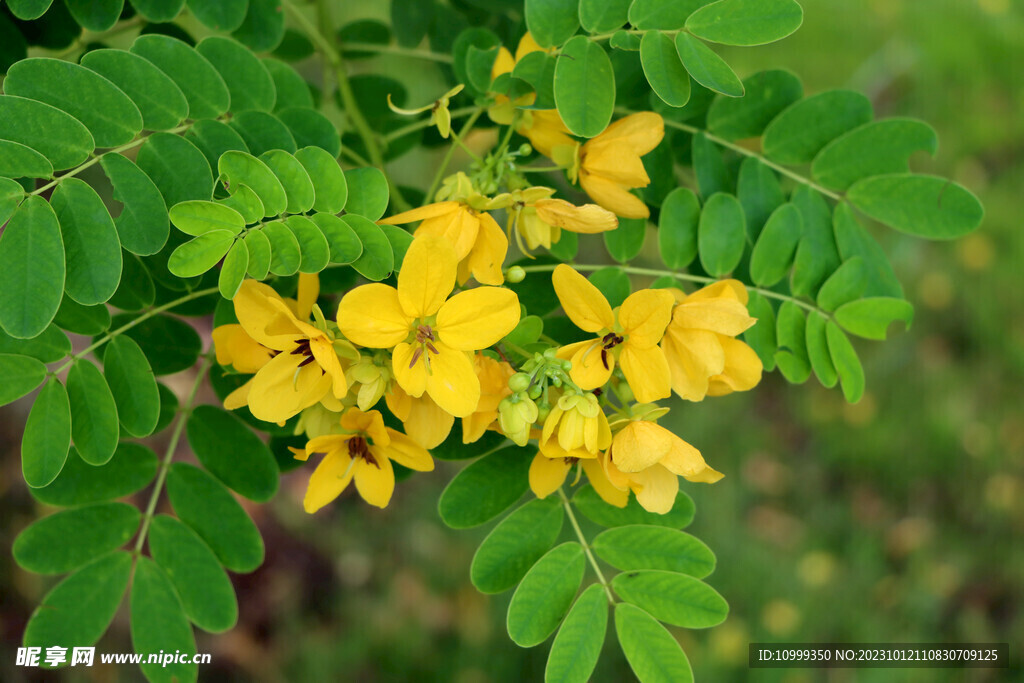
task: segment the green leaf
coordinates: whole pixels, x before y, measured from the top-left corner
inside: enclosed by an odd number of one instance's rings
[[[213,192],[213,176],[209,165],[203,153],[189,141],[179,136],[167,133],[153,133],[140,148],[136,161],[139,168],[153,181],[163,197],[167,208],[184,201],[195,200],[211,200]]]
[[[56,108],[38,101],[7,95],[0,95],[0,120],[3,124],[2,138],[6,140],[22,144],[40,153],[52,164],[53,170],[59,171],[71,168],[84,162],[97,146],[92,135],[86,127],[74,117]]]
[[[244,241],[238,240],[230,248],[223,262],[218,281],[218,286],[221,296],[226,299],[233,299],[239,290],[248,268],[248,251]]]
[[[132,140],[143,128],[141,112],[128,97],[112,83],[95,72],[68,61],[40,57],[22,60],[11,66],[4,81],[4,93],[36,100],[54,106],[78,119],[91,133],[97,147],[114,147]]]
[[[813,314],[807,317],[805,330],[807,351],[811,367],[823,387],[828,388],[833,388],[838,380],[838,376],[827,346],[826,329],[827,318],[823,315]]]
[[[164,314],[160,314],[147,319],[124,331],[123,335],[127,336],[136,342],[145,355],[155,375],[172,374],[193,367],[200,353],[202,344],[198,333],[187,323],[178,318]],[[112,327],[116,329],[132,320],[134,316],[122,314],[114,317]]]
[[[914,312],[912,304],[904,299],[888,297],[872,297],[849,302],[839,306],[834,315],[837,323],[851,333],[864,338],[879,340],[886,339],[888,327],[893,321],[902,320],[908,330],[912,322]]]
[[[120,215],[114,220],[119,241],[126,250],[139,255],[150,255],[158,252],[166,243],[169,233],[168,211],[160,191],[149,177],[133,162],[120,154],[107,153],[100,158],[100,164],[113,185],[114,199],[124,204]]]
[[[65,0],[67,7],[77,24],[88,30],[98,32],[106,31],[112,28],[121,14],[125,0]]]
[[[194,200],[179,203],[173,206],[169,213],[170,221],[180,230],[188,235],[199,236],[214,231],[227,231],[234,235],[242,231],[247,222],[239,212],[227,205],[203,200]]]
[[[115,225],[102,200],[90,186],[77,178],[70,178],[61,182],[51,196],[51,205],[58,219],[62,236],[66,266],[65,290],[72,299],[84,305],[100,304],[109,300],[116,290],[120,280],[122,265],[120,243]]]
[[[579,0],[579,22],[588,33],[602,33],[614,30],[624,25],[628,19],[627,12],[633,0]]]
[[[182,92],[188,103],[188,119],[217,118],[228,110],[230,103],[230,93],[222,77],[209,61],[184,42],[166,35],[148,34],[139,36],[130,48],[131,52],[145,58],[170,77]]]
[[[315,192],[313,183],[309,174],[296,157],[281,150],[270,150],[259,157],[277,177],[285,191],[287,199],[286,212],[294,214],[303,213],[312,209],[315,199]]]
[[[130,0],[132,6],[137,12],[150,22],[159,23],[169,22],[179,15],[185,3],[185,0]]]
[[[266,279],[271,263],[271,243],[264,231],[252,230],[246,233],[243,242],[247,250],[247,261],[246,274],[258,280]]]
[[[5,224],[14,213],[26,197],[26,192],[24,187],[18,182],[5,177],[0,179],[0,220]]]
[[[324,234],[314,222],[304,216],[296,215],[285,219],[284,223],[294,235],[299,246],[301,257],[299,271],[303,273],[318,273],[326,267],[330,260],[330,249],[329,244]]]
[[[265,444],[239,418],[217,407],[205,405],[195,408],[188,420],[186,428],[189,444],[203,466],[226,485],[245,497],[258,502],[266,502],[276,493],[278,485],[278,470],[273,457]]]
[[[249,4],[248,0],[188,0],[188,8],[203,25],[216,31],[230,32],[239,28],[245,19]]]
[[[701,196],[706,200],[712,195],[719,192],[730,193],[733,187],[733,178],[725,165],[718,147],[702,133],[693,136],[692,143],[692,163],[697,179],[698,188]]]
[[[640,683],[692,683],[694,679],[689,661],[677,640],[649,614],[642,609],[627,603],[620,603],[615,606],[615,623],[617,636],[624,653]]]
[[[146,653],[169,652],[195,653],[196,649],[193,632],[173,584],[162,569],[152,560],[143,556],[137,559],[132,585],[130,602],[132,646],[136,652]],[[178,683],[197,680],[198,665],[191,662],[191,657],[184,657],[188,663],[141,663],[140,667],[147,678],[154,683],[164,681]]]
[[[294,139],[296,147],[301,148],[312,146],[322,149],[335,158],[341,153],[341,140],[338,130],[328,118],[313,108],[301,107],[287,107],[279,110],[275,114],[288,129]]]
[[[217,172],[218,164],[221,156],[228,151],[234,151],[248,153],[249,147],[238,132],[229,125],[219,120],[206,119],[197,121],[184,133],[184,137],[195,145],[205,156],[212,172]],[[232,187],[231,194],[238,188]]]
[[[7,4],[15,17],[22,20],[32,20],[37,19],[47,12],[53,0],[8,0]]]
[[[314,187],[314,201],[312,207],[315,211],[326,214],[337,214],[345,208],[348,196],[348,189],[345,175],[334,157],[319,147],[311,146],[300,149],[295,153],[295,157],[302,164],[311,180]]]
[[[501,40],[493,31],[480,27],[470,27],[461,31],[450,46],[453,57],[453,67],[457,81],[466,84],[470,94],[479,94],[469,77],[467,70],[467,59],[471,46],[485,51],[493,47],[501,46]]]
[[[661,209],[658,228],[658,241],[661,257],[666,266],[674,270],[685,268],[693,261],[697,254],[698,227],[700,218],[700,203],[696,196],[690,189],[681,187],[672,191],[664,200]]]
[[[738,178],[736,195],[743,207],[746,221],[747,235],[752,242],[757,240],[768,219],[775,210],[785,202],[785,196],[775,172],[756,158],[748,157],[741,164]]]
[[[649,513],[641,507],[634,497],[630,498],[625,508],[617,508],[603,501],[591,485],[587,484],[578,489],[573,498],[573,503],[582,514],[592,521],[602,526],[611,527],[640,524],[655,525],[678,529],[688,526],[693,520],[695,509],[692,499],[684,492],[679,491],[671,511],[665,514]]]
[[[610,255],[619,262],[628,262],[635,258],[642,250],[645,237],[647,223],[645,219],[638,219],[620,218],[618,228],[602,233],[605,245]]]
[[[171,424],[178,415],[179,403],[177,396],[165,384],[157,383],[160,403],[159,415],[154,433],[161,431]]]
[[[596,286],[609,302],[613,308],[620,306],[631,293],[631,285],[628,275],[619,267],[605,267],[594,272],[588,277],[589,281]]]
[[[102,373],[88,360],[80,359],[70,368],[66,381],[72,420],[72,439],[82,459],[94,466],[104,465],[113,456],[119,440],[119,430],[116,406],[110,389]]]
[[[46,378],[47,371],[45,365],[37,359],[26,356],[15,355],[0,353],[0,375],[4,380],[0,387],[0,406],[9,404],[34,390],[41,385]]]
[[[328,214],[315,214],[310,217],[326,238],[329,246],[330,256],[330,262],[338,264],[348,264],[357,260],[363,252],[363,246],[355,232],[349,226],[346,222],[336,216]]]
[[[168,130],[179,125],[188,115],[188,102],[184,94],[171,78],[149,61],[140,56],[124,50],[110,49],[100,49],[87,52],[82,56],[81,65],[105,77],[127,95],[140,111],[144,129],[157,131]]]
[[[751,316],[757,319],[757,323],[743,333],[743,339],[755,352],[761,360],[765,370],[771,372],[775,367],[775,354],[777,349],[776,336],[776,321],[774,309],[768,299],[753,291],[749,292],[748,310]]]
[[[170,469],[167,479],[167,491],[174,511],[181,520],[198,533],[214,552],[222,564],[229,570],[244,573],[252,571],[262,563],[264,555],[264,546],[258,530],[247,514],[224,486],[209,474],[199,468],[183,463],[175,463]]]
[[[615,102],[616,91],[614,75],[611,62],[603,48],[585,36],[576,36],[568,41],[562,48],[555,67],[554,84],[554,95],[558,111],[570,132],[581,137],[593,138],[603,131],[610,122]]]
[[[413,235],[401,227],[390,225],[379,226],[389,241],[393,252],[394,260],[394,268],[395,272],[400,272],[406,253],[413,242]]]
[[[802,184],[792,193],[791,202],[800,209],[802,220],[802,235],[796,252],[791,280],[791,289],[795,295],[813,297],[821,284],[840,264],[839,257],[832,228],[832,218],[830,208],[821,194]]]
[[[618,574],[611,581],[612,587],[622,600],[641,608],[657,619],[673,625],[691,629],[706,628],[720,624],[728,615],[728,606],[724,598],[708,585],[690,575],[658,570],[643,570]]]
[[[582,548],[578,542],[568,542],[551,549],[526,573],[511,599],[507,617],[507,630],[513,642],[522,647],[532,647],[543,642],[555,631],[572,604],[582,580],[586,564]]]
[[[574,35],[579,27],[579,0],[525,0],[525,18],[528,30],[538,44],[544,47],[553,47],[562,45]]]
[[[380,281],[389,276],[394,269],[394,255],[389,241],[380,228],[371,221],[361,215],[349,213],[341,218],[355,233],[361,242],[363,250],[359,258],[352,263],[352,267],[364,277],[373,281]]]
[[[234,186],[232,194],[222,199],[216,200],[220,204],[231,208],[241,214],[246,225],[257,223],[264,217],[264,208],[262,202],[253,190],[244,184]]]
[[[698,230],[698,239],[700,260],[703,267],[708,273],[719,277],[731,272],[738,266],[746,244],[745,219],[742,206],[733,194],[717,193],[708,198],[701,215]]]
[[[681,61],[672,38],[662,32],[649,31],[644,34],[640,44],[640,54],[642,66],[646,77],[655,93],[668,105],[674,107],[683,107],[690,98],[690,78]]]
[[[137,343],[129,337],[121,335],[108,342],[104,352],[104,374],[117,408],[117,417],[127,433],[136,437],[144,437],[153,432],[159,418],[160,406],[159,392],[149,362]]]
[[[286,211],[288,199],[285,189],[278,177],[264,162],[248,153],[237,151],[229,151],[220,157],[218,164],[219,179],[223,182],[226,189],[231,193],[238,185],[245,185],[255,192],[264,206],[264,216],[268,217],[280,215]]]
[[[776,209],[768,219],[752,251],[750,265],[751,278],[755,284],[765,287],[771,287],[783,279],[792,265],[794,256],[803,233],[803,221],[801,213],[797,206],[791,203],[785,203]]]
[[[348,192],[347,202],[345,208],[347,213],[361,216],[371,221],[376,221],[383,215],[387,208],[389,197],[387,179],[380,170],[373,167],[344,170]]]
[[[628,21],[635,29],[648,30],[652,29],[663,30],[675,30],[682,29],[691,13],[711,0],[633,0],[628,11]]]
[[[41,488],[33,488],[28,491],[36,500],[50,505],[66,507],[105,502],[124,497],[140,490],[149,484],[156,475],[158,463],[155,453],[147,447],[134,443],[125,442],[118,445],[113,457],[105,465],[98,467],[86,463],[73,447],[60,474],[51,484]]]
[[[426,3],[416,0],[394,0],[391,4],[391,21],[398,44],[407,47],[416,47],[426,35],[434,18],[434,4],[430,2]]]
[[[53,167],[47,158],[34,149],[20,143],[0,139],[0,177],[9,178],[49,178],[53,176]],[[18,202],[24,195],[24,189],[18,186]],[[4,218],[4,213],[0,209],[0,218]]]
[[[265,67],[251,51],[236,41],[220,36],[209,36],[198,43],[194,49],[209,61],[222,77],[229,91],[231,112],[236,113],[248,110],[273,111],[276,98],[276,91],[273,80]]]
[[[617,50],[639,52],[642,38],[635,34],[627,32],[626,30],[617,30],[609,40],[609,45]]]
[[[213,268],[225,255],[234,242],[235,236],[230,230],[211,230],[200,235],[179,246],[172,252],[168,261],[168,268],[172,274],[182,278],[198,276]]]
[[[115,552],[107,555],[87,565],[66,578],[50,590],[33,613],[24,631],[24,645],[28,647],[50,647],[58,643],[81,647],[93,646],[102,636],[111,622],[126,591],[133,566],[133,556],[127,552]]]
[[[826,328],[826,335],[828,347],[833,363],[841,381],[843,393],[847,403],[857,403],[863,395],[865,386],[865,379],[862,366],[855,350],[847,337],[835,322],[828,321]]]
[[[550,549],[559,535],[563,520],[563,511],[560,501],[550,497],[545,500],[534,500],[520,507],[499,523],[484,540],[474,556],[470,570],[471,582],[483,593],[501,593],[515,586],[534,563]]]
[[[833,218],[833,230],[839,254],[844,261],[857,256],[861,257],[868,269],[868,280],[864,296],[884,296],[903,298],[903,290],[893,271],[887,255],[878,243],[857,220],[851,207],[846,203],[840,203],[835,208]]]
[[[237,131],[253,154],[258,156],[271,149],[280,149],[290,153],[296,152],[297,146],[295,139],[285,124],[273,115],[262,111],[249,110],[233,116],[228,124]]]
[[[787,164],[799,164],[810,163],[826,144],[848,131],[871,121],[873,114],[871,102],[864,94],[849,90],[830,90],[808,97],[793,104],[776,117],[764,130],[762,148],[765,156],[774,161]]]
[[[675,43],[681,61],[692,78],[699,83],[709,89],[730,97],[742,97],[744,93],[744,85],[724,60],[698,39],[685,32],[681,32],[676,35]]]
[[[285,276],[294,274],[298,271],[301,261],[301,255],[299,245],[294,233],[285,226],[283,222],[276,221],[263,225],[262,232],[269,241],[271,248],[270,273]]]
[[[4,292],[0,300],[0,327],[11,336],[24,339],[35,337],[43,332],[53,319],[61,302],[65,278],[65,266],[64,251],[59,224],[52,208],[41,196],[31,196],[26,198],[0,235],[0,291]]]
[[[707,114],[707,126],[710,131],[727,140],[736,140],[760,136],[771,121],[790,105],[800,100],[803,94],[802,83],[793,73],[783,70],[768,70],[756,73],[742,81],[745,94],[742,98],[718,97],[712,103]]]
[[[527,449],[510,446],[484,456],[470,464],[455,476],[441,494],[438,505],[438,511],[443,522],[451,528],[468,528],[480,525],[496,517],[521,498],[528,487],[528,472],[532,458]]]
[[[284,35],[284,12],[278,0],[249,0],[248,11],[241,25],[232,35],[255,52],[261,52],[273,50],[279,45]]]
[[[163,514],[153,517],[149,530],[148,543],[154,560],[165,572],[173,584],[188,618],[199,627],[208,632],[217,633],[230,629],[237,623],[238,607],[233,587],[217,558],[204,541],[193,531],[175,518]]]
[[[21,447],[23,476],[30,487],[41,487],[50,484],[60,472],[66,460],[71,439],[71,420],[68,394],[63,384],[54,376],[38,394],[27,419]]]
[[[315,106],[309,87],[300,75],[292,68],[276,59],[265,57],[261,60],[274,81],[277,95],[275,109],[280,109],[286,106],[290,106],[311,108]]]
[[[778,348],[775,357],[778,368],[789,383],[800,384],[807,380],[811,370],[806,347],[806,318],[801,309],[794,302],[786,301],[780,306],[777,318],[776,332]]]
[[[579,247],[578,233],[562,230],[558,241],[552,244],[549,249],[549,253],[556,258],[562,261],[572,261],[576,257]]]
[[[599,658],[606,632],[608,616],[608,599],[601,584],[592,584],[580,595],[564,620],[553,641],[545,670],[545,683],[587,683]]]
[[[35,337],[24,339],[12,337],[0,328],[0,353],[19,355],[30,357],[45,363],[51,363],[62,359],[71,354],[72,346],[69,337],[54,324],[50,324],[40,334]]]
[[[847,198],[851,204],[872,218],[903,232],[931,239],[953,239],[970,233],[981,224],[984,214],[983,207],[975,196],[961,185],[940,177],[909,174],[893,174],[862,179],[848,189]]]
[[[681,573],[700,579],[712,573],[715,567],[715,556],[703,542],[688,533],[663,527],[644,525],[632,525],[607,529],[592,540],[591,547],[596,555],[621,571],[648,570],[662,570]]]
[[[523,315],[516,327],[504,338],[507,342],[522,347],[537,342],[542,334],[544,324],[542,319],[535,315]]]
[[[135,533],[141,521],[141,514],[135,506],[124,503],[103,503],[61,511],[38,520],[23,530],[14,541],[12,552],[17,563],[23,568],[39,574],[55,574],[66,573],[86,564],[95,558],[123,546]]]
[[[811,169],[813,177],[827,187],[838,190],[845,190],[860,179],[883,174],[906,173],[909,169],[909,158],[914,152],[923,151],[933,156],[938,149],[938,138],[933,128],[924,122],[912,119],[891,118],[865,124],[846,133],[826,145],[814,158]]]
[[[531,85],[536,92],[536,98],[530,108],[539,109],[550,109],[555,107],[553,88],[555,67],[558,59],[542,51],[535,51],[526,54],[516,62],[512,72],[512,77],[525,81]]]
[[[866,267],[861,257],[855,256],[841,265],[824,283],[818,293],[817,300],[818,305],[821,309],[830,312],[842,305],[860,297],[865,289],[868,275]]]
[[[748,46],[761,45],[779,40],[793,33],[802,25],[803,11],[800,5],[793,0],[719,0],[695,12],[687,19],[685,27],[687,31],[705,40],[729,45]]]

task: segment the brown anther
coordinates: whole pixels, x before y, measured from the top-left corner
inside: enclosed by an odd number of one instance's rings
[[[409,365],[410,370],[413,367],[423,354],[424,348],[421,346],[416,349],[412,358]]]
[[[437,340],[431,327],[427,325],[420,325],[417,329],[417,342],[433,341]]]
[[[568,466],[573,466],[577,464],[578,463],[580,459],[576,457],[567,457],[563,459]]]
[[[427,341],[425,345],[428,350],[436,355],[439,353],[438,351],[431,342]]]
[[[353,459],[360,458],[366,462],[372,464],[380,470],[380,465],[370,450],[366,440],[360,436],[355,436],[348,441],[348,446],[349,454]]]
[[[602,348],[601,353],[601,358],[603,366],[608,371],[610,368],[608,361],[608,353],[607,348]]]
[[[313,356],[311,355],[310,355],[300,362],[297,367],[300,368],[305,366],[311,363],[315,360]]]
[[[600,397],[603,393],[603,389],[599,387],[594,389],[591,393],[596,397]]]

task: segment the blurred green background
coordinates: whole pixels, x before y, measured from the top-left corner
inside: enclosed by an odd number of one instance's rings
[[[887,343],[858,342],[869,384],[864,400],[852,407],[814,381],[793,388],[773,373],[753,392],[673,407],[672,426],[728,477],[714,486],[687,485],[698,509],[691,530],[718,554],[718,570],[707,580],[729,600],[732,612],[724,625],[705,632],[676,630],[701,681],[1020,681],[1020,671],[919,669],[748,670],[747,644],[762,641],[795,642],[1010,642],[1012,662],[1019,663],[1024,635],[1024,391],[1024,307],[1021,296],[1024,239],[1019,236],[1024,169],[1024,3],[1015,0],[802,0],[806,23],[794,36],[770,46],[722,51],[741,77],[765,68],[789,68],[803,78],[807,94],[843,85],[868,92],[878,116],[918,116],[936,127],[942,144],[936,159],[915,158],[914,169],[950,176],[980,195],[988,217],[977,234],[953,243],[926,243],[887,231],[879,234],[918,313],[912,330],[895,332]],[[222,636],[197,633],[199,652],[212,652],[214,664],[200,668],[200,680],[517,682],[542,680],[548,645],[522,651],[503,632],[509,595],[483,597],[468,583],[469,560],[487,528],[458,533],[444,528],[435,510],[438,494],[459,465],[440,462],[438,473],[403,484],[389,509],[377,512],[350,495],[311,519],[300,510],[308,469],[289,475],[273,505],[251,509],[265,536],[268,561],[252,575],[235,576],[241,612],[239,627]],[[7,552],[0,562],[4,651],[0,680],[19,680],[29,673],[12,665],[21,629],[49,582],[18,570]],[[21,483],[18,445],[27,407],[20,405],[0,412],[4,469],[0,487],[4,547],[38,512]],[[435,65],[389,56],[357,67],[382,71],[409,85],[411,105],[437,97]],[[393,169],[402,184],[425,186],[432,174],[432,156],[403,158]],[[611,638],[593,681],[631,681],[627,665]],[[387,19],[387,4],[365,0],[337,6],[337,23],[368,16]],[[139,670],[124,666],[75,671],[74,677],[105,681],[140,679]],[[97,649],[107,652],[130,651],[126,620],[122,614]],[[43,681],[60,675],[33,671]]]

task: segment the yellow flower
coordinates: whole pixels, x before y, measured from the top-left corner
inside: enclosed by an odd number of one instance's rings
[[[446,440],[454,423],[454,417],[442,409],[426,394],[416,397],[409,396],[398,384],[393,384],[386,396],[386,402],[389,409],[403,424],[406,434],[412,438],[425,448],[430,449],[434,448]]]
[[[579,151],[579,157],[570,169],[570,179],[575,182],[577,173],[582,189],[601,206],[624,218],[647,218],[650,211],[643,201],[629,192],[630,189],[645,187],[651,182],[640,158],[654,149],[664,138],[664,123],[661,116],[652,112],[640,112],[625,117],[613,123],[597,136],[583,144]],[[567,165],[565,160],[556,155],[555,161]]]
[[[671,392],[668,363],[662,350],[658,346],[671,316],[673,297],[669,291],[647,289],[636,292],[629,296],[615,313],[599,289],[568,265],[561,264],[554,270],[552,279],[556,293],[568,317],[582,330],[598,334],[598,339],[567,345],[559,351],[558,356],[572,361],[571,379],[582,388],[590,390],[603,386],[610,379],[617,359],[621,364],[624,375],[638,401],[645,403],[668,397]]]
[[[340,421],[342,412],[327,409],[321,402],[304,409],[300,414],[294,432],[297,435],[303,434],[309,440],[323,435],[341,432]]]
[[[601,457],[581,459],[573,458],[550,458],[538,452],[531,464],[529,472],[529,482],[532,492],[539,498],[544,498],[558,490],[563,484],[571,468],[579,463],[596,492],[608,503],[617,507],[624,507],[628,501],[628,492],[615,488],[607,478]]]
[[[594,204],[576,206],[564,200],[550,197],[556,190],[544,187],[533,187],[523,190],[518,190],[495,197],[489,204],[489,208],[507,208],[509,220],[507,230],[510,235],[514,232],[520,249],[525,253],[540,246],[550,249],[551,245],[559,241],[562,229],[585,234],[594,234],[615,229],[618,225],[618,219],[614,214]]]
[[[480,382],[481,394],[477,407],[472,414],[462,419],[462,440],[464,444],[474,443],[482,437],[485,432],[498,418],[498,407],[503,398],[511,394],[508,382],[515,371],[508,363],[496,360],[478,352],[474,357],[474,369]]]
[[[501,268],[508,250],[508,241],[500,227],[488,213],[475,209],[464,201],[448,200],[433,203],[423,207],[404,212],[380,221],[381,224],[396,225],[418,221],[422,221],[414,233],[415,237],[433,236],[444,237],[452,244],[457,258],[459,283],[464,284],[472,275],[479,283],[498,286],[504,282]]]
[[[589,392],[584,394],[566,394],[560,397],[545,420],[539,443],[540,452],[550,458],[574,458],[581,459],[596,458],[599,452],[607,449],[611,442],[612,437],[607,418],[594,394]]]
[[[350,393],[355,393],[355,405],[364,412],[371,409],[385,393],[392,379],[390,364],[385,357],[385,365],[372,356],[361,355],[359,359],[346,369],[346,378],[350,387]]]
[[[346,350],[349,346],[343,341],[336,342],[330,333],[298,319],[294,311],[271,287],[253,280],[245,280],[234,300],[235,312],[244,331],[255,342],[271,350],[275,355],[258,369],[252,379],[225,400],[225,406],[230,409],[247,404],[255,417],[268,422],[283,422],[308,407],[322,401],[330,408],[339,409],[348,387],[344,371],[338,356],[338,349]],[[237,340],[237,332],[229,334]],[[305,306],[300,299],[298,306]],[[233,347],[228,353],[235,354]]]
[[[606,475],[613,486],[622,491],[633,491],[642,507],[651,512],[664,514],[672,509],[678,490],[678,475],[692,482],[714,483],[724,476],[708,466],[698,450],[668,430],[650,421],[636,420],[631,422],[615,435],[607,458],[604,463]]]
[[[473,413],[479,402],[481,388],[469,353],[492,346],[516,327],[520,317],[520,305],[515,292],[501,287],[478,287],[447,298],[455,284],[457,258],[450,242],[442,237],[426,236],[415,238],[405,257],[396,288],[376,282],[358,287],[343,296],[338,313],[338,326],[346,338],[359,346],[392,349],[392,372],[399,385],[411,396],[417,398],[426,393],[445,411],[456,417],[464,417]]]
[[[746,305],[748,294],[743,284],[736,280],[723,280],[707,286],[688,296],[680,296],[681,301],[675,308],[661,345],[669,364],[673,390],[682,398],[693,401],[700,401],[707,395],[718,395],[750,389],[760,381],[763,367],[759,357],[744,343],[733,338],[757,322],[749,315]]]
[[[501,432],[519,446],[525,446],[531,437],[531,431],[539,416],[539,409],[535,402],[524,392],[520,392],[513,397],[503,399],[498,405],[498,427]]]
[[[428,451],[406,435],[385,426],[379,411],[364,412],[354,408],[347,411],[341,418],[341,426],[345,433],[320,436],[309,441],[302,455],[296,455],[297,459],[306,460],[312,453],[321,452],[326,454],[311,476],[304,500],[304,507],[307,513],[315,512],[338,497],[353,479],[360,495],[367,503],[382,508],[386,507],[393,494],[395,483],[392,461],[417,471],[432,471],[435,465]]]

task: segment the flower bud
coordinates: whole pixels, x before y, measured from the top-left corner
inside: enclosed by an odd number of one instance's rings
[[[513,393],[519,393],[527,391],[531,383],[531,379],[529,375],[522,372],[518,372],[511,377],[508,384]]]
[[[524,269],[520,266],[511,266],[506,272],[505,278],[507,282],[513,284],[521,282],[525,279],[526,273]]]
[[[498,426],[504,434],[519,446],[525,446],[529,439],[530,431],[537,418],[538,412],[537,405],[530,399],[520,392],[513,397],[507,397],[500,402],[498,408]]]

